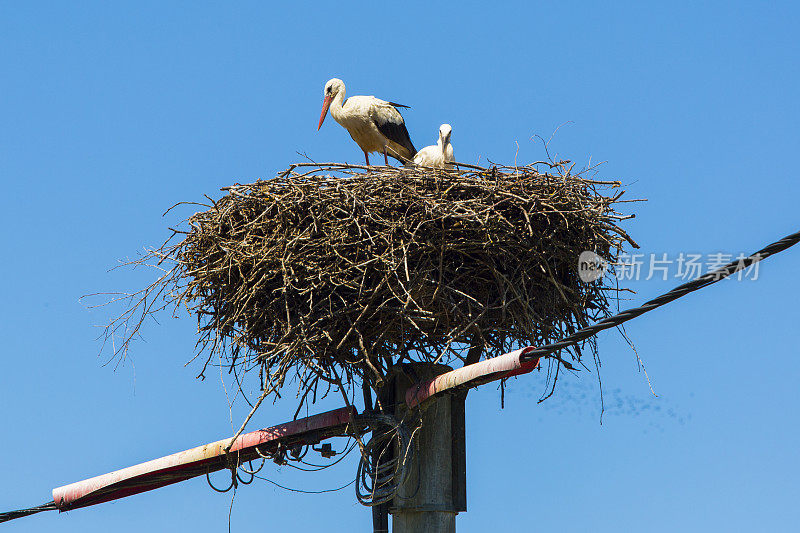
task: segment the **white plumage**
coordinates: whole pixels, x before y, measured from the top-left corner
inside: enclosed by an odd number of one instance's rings
[[[403,119],[397,108],[406,106],[382,100],[372,96],[353,96],[345,100],[345,86],[342,80],[334,78],[325,83],[323,106],[318,128],[320,129],[329,109],[334,119],[348,131],[350,135],[363,151],[367,165],[369,165],[369,152],[379,152],[384,154],[387,167],[388,165],[388,155],[403,163],[410,161],[417,152],[411,141]]]
[[[439,137],[436,145],[427,146],[419,151],[414,157],[413,162],[418,165],[440,168],[444,168],[446,164],[454,161],[454,153],[450,138],[453,130],[449,124],[442,124],[439,129]]]

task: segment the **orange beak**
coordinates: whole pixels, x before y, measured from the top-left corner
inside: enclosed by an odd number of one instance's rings
[[[321,114],[318,127],[318,132],[321,127],[325,119],[330,105],[332,101],[332,96],[325,96],[323,101],[323,105]]]

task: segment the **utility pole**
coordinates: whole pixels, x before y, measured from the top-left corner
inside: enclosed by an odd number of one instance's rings
[[[456,533],[456,513],[466,511],[465,392],[456,392],[431,398],[411,413],[404,400],[408,389],[424,380],[430,379],[452,369],[444,365],[424,363],[411,363],[403,366],[402,372],[396,375],[394,386],[396,411],[395,415],[399,420],[416,421],[408,430],[414,434],[411,445],[409,474],[397,492],[389,511],[393,516],[393,533]]]

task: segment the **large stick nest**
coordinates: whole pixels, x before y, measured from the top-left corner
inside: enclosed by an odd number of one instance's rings
[[[233,371],[259,371],[264,391],[277,393],[287,380],[298,379],[303,400],[322,382],[363,381],[378,390],[393,365],[407,361],[474,362],[480,356],[493,357],[521,345],[540,345],[560,338],[607,314],[614,289],[601,280],[586,284],[578,278],[577,263],[579,253],[589,249],[614,262],[625,241],[636,246],[617,224],[623,218],[613,209],[621,195],[616,182],[601,182],[571,174],[567,165],[557,164],[543,174],[533,166],[444,170],[296,164],[273,179],[225,188],[226,195],[189,219],[182,241],[153,251],[149,257],[175,261],[174,268],[147,290],[145,304],[160,295],[167,303],[184,304],[199,320],[201,353],[224,355]]]

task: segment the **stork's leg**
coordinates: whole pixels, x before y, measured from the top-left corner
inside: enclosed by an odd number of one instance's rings
[[[389,166],[387,153],[387,149],[385,145],[384,147],[384,151],[383,152],[385,160],[385,165],[388,166]]]
[[[365,151],[364,153],[366,162],[366,166],[370,166],[368,154],[369,153]]]

